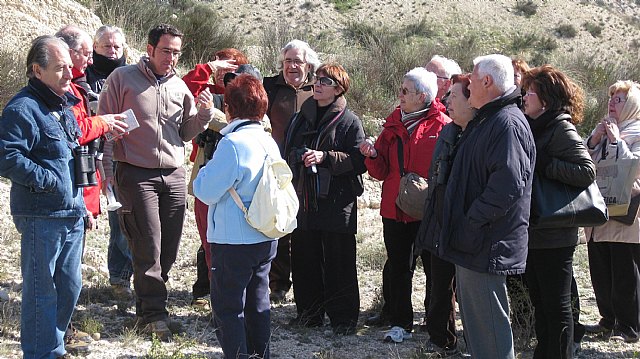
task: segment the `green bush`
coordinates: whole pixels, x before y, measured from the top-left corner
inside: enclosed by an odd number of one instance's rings
[[[531,0],[518,0],[517,2],[516,0],[515,10],[516,14],[525,16],[526,17],[530,17],[536,14],[537,12],[538,5]]]
[[[241,48],[243,42],[238,36],[234,27],[222,21],[210,4],[202,3],[197,3],[192,0],[173,0],[169,3],[152,0],[93,0],[93,7],[95,12],[101,19],[103,23],[119,26],[124,29],[129,46],[139,49],[145,49],[147,44],[147,34],[152,27],[161,23],[168,23],[172,24],[185,34],[183,45],[183,54],[182,61],[184,65],[191,66],[198,62],[204,62],[216,50],[227,47]]]
[[[598,37],[600,36],[603,29],[601,25],[591,22],[588,21],[583,24],[583,28],[587,31],[594,37]]]
[[[359,0],[329,0],[330,2],[334,4],[336,10],[340,12],[345,12],[349,10],[353,9],[359,5],[360,4]]]
[[[562,24],[555,28],[556,35],[561,38],[572,38],[576,36],[577,35],[577,31],[575,27],[573,25],[569,24]]]

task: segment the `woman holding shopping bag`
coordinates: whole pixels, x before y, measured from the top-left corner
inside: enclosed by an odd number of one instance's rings
[[[638,342],[640,330],[640,223],[637,216],[629,226],[612,219],[602,226],[586,229],[590,270],[597,305],[602,318],[597,324],[585,326],[588,332],[596,334],[603,333],[605,337],[630,343]],[[618,81],[609,87],[608,117],[604,118],[596,127],[587,141],[589,151],[596,164],[605,156],[615,156],[619,158],[640,158],[640,84],[630,81]],[[640,188],[640,178],[636,176],[633,188]]]

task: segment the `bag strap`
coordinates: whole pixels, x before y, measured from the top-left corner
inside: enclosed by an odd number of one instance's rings
[[[246,217],[248,209],[244,206],[244,205],[235,189],[232,187],[228,190],[232,198],[241,211],[243,212]]]
[[[402,139],[399,135],[397,136],[398,140],[397,144],[398,148],[398,160],[400,172],[400,177],[403,177],[405,174],[404,161],[403,146]]]

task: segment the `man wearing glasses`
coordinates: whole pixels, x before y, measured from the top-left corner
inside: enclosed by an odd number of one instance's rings
[[[122,205],[118,212],[122,229],[129,242],[133,263],[136,302],[137,328],[149,333],[154,333],[161,341],[171,341],[172,334],[168,327],[167,290],[165,283],[168,279],[168,273],[176,258],[182,231],[186,204],[186,186],[184,164],[184,142],[189,141],[205,129],[213,117],[212,96],[208,90],[201,92],[197,100],[199,107],[183,80],[175,74],[175,68],[181,53],[182,33],[172,25],[161,24],[151,29],[148,35],[147,56],[143,56],[137,64],[115,69],[105,82],[98,105],[98,114],[109,113],[121,113],[131,108],[140,126],[133,133],[106,143],[114,146],[105,146],[105,173],[110,170],[111,162],[108,158],[111,153],[117,164],[114,175],[117,195]]]
[[[306,42],[299,40],[292,40],[281,49],[277,68],[281,71],[278,75],[264,78],[263,84],[268,96],[268,108],[266,113],[270,120],[272,128],[272,136],[276,143],[282,148],[284,144],[285,131],[293,114],[299,111],[304,101],[313,96],[313,84],[315,80],[315,72],[320,65],[317,53]],[[290,234],[279,239],[278,245],[277,256],[272,262],[270,274],[270,300],[275,303],[284,301],[286,294],[291,287]]]

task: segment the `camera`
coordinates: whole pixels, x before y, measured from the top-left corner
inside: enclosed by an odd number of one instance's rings
[[[292,156],[294,157],[292,163],[294,164],[303,163],[302,158],[302,156],[310,149],[305,146],[306,147],[294,148],[292,151]],[[307,168],[307,173],[309,174],[313,173],[317,173],[317,168],[315,164],[314,164]]]
[[[100,139],[96,139],[83,146],[78,146],[73,149],[75,170],[76,185],[79,187],[85,187],[94,186],[98,184],[96,173],[96,167],[95,162],[100,143]]]
[[[217,147],[218,142],[224,137],[219,133],[210,129],[207,129],[196,136],[195,142],[202,150],[204,154],[204,165],[211,159]]]

